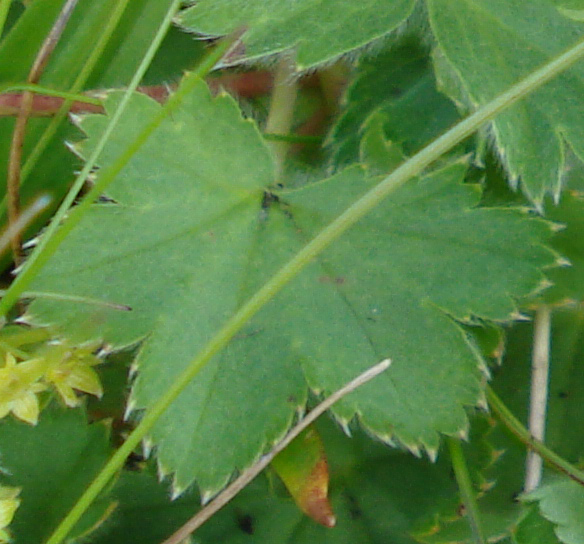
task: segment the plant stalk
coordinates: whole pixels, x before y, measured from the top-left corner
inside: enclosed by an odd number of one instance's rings
[[[265,132],[273,134],[286,134],[290,133],[293,119],[294,110],[298,89],[298,83],[294,76],[294,62],[289,56],[283,56],[276,70],[268,118],[266,123]],[[273,141],[271,144],[272,151],[276,159],[277,177],[281,177],[289,147],[288,142],[282,141]]]
[[[551,319],[551,308],[544,304],[537,309],[534,324],[531,383],[529,418],[529,432],[534,439],[543,442],[545,434],[548,392],[550,353]],[[527,493],[537,488],[540,484],[542,473],[542,458],[534,451],[530,449],[527,454],[524,490]]]
[[[6,186],[8,217],[9,228],[19,221],[20,209],[21,163],[27,123],[32,110],[34,94],[30,91],[24,91],[21,108],[17,116],[10,147]],[[39,80],[79,0],[67,0],[63,6],[59,15],[41,47],[30,70],[27,80],[27,84],[36,84]],[[24,258],[22,247],[22,232],[17,229],[10,229],[14,232],[11,242],[11,247],[15,265],[19,266]]]
[[[80,92],[100,58],[121,18],[130,0],[118,0],[113,11],[108,18],[108,20],[97,42],[93,47],[81,70],[74,82],[69,92],[72,94],[76,94]],[[57,131],[59,126],[66,116],[73,101],[67,97],[26,160],[22,170],[22,181],[26,179],[36,164],[41,155]]]
[[[524,444],[544,459],[547,463],[573,480],[584,486],[584,472],[580,470],[555,453],[540,441],[532,437],[528,429],[523,426],[491,388],[487,386],[486,393],[490,408],[495,412],[499,419],[507,428],[513,434]]]
[[[469,523],[475,544],[486,544],[482,528],[479,509],[477,503],[474,489],[466,463],[460,440],[449,437],[446,440],[448,445],[453,468],[461,496],[465,509],[465,514]]]
[[[142,421],[115,453],[46,544],[59,544],[88,507],[124,463],[126,458],[154,426],[160,417],[211,358],[224,348],[246,323],[308,264],[327,247],[386,197],[470,135],[485,123],[558,75],[584,56],[584,39],[570,49],[531,74],[459,123],[400,166],[346,210],[307,244],[240,308],[225,324],[190,363],[169,389],[146,413]],[[50,253],[44,254],[35,269],[26,268],[0,303],[0,315],[6,312],[30,283],[33,275],[55,250],[65,235],[61,235],[50,247]],[[87,209],[87,205],[77,214],[76,223]],[[78,208],[82,208],[93,194],[93,190]],[[72,223],[73,212],[65,226]]]

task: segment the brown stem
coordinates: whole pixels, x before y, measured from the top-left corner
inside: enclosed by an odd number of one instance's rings
[[[16,266],[20,265],[23,259],[22,244],[22,230],[12,228],[18,223],[20,212],[20,186],[22,154],[27,123],[33,108],[34,94],[30,91],[25,91],[22,96],[21,105],[16,120],[9,153],[9,160],[7,176],[7,197],[8,221],[9,229],[12,233],[11,242],[11,248]],[[34,84],[38,82],[55,47],[58,42],[78,0],[67,0],[51,30],[41,47],[32,66],[27,79],[27,83]]]

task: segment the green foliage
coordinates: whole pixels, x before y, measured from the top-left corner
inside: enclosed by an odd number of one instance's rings
[[[513,83],[575,43],[582,34],[584,28],[581,23],[570,20],[548,3],[537,0],[482,0],[477,2],[428,0],[428,9],[433,32],[441,49],[459,78],[471,107],[486,103]],[[564,160],[563,136],[578,155],[584,156],[580,119],[582,115],[582,67],[556,79],[556,80],[496,119],[492,126],[498,153],[507,169],[510,183],[516,187],[521,179],[522,189],[537,205],[541,205],[545,194],[551,194],[558,200],[561,189],[561,178]]]
[[[85,488],[101,468],[112,451],[108,440],[109,430],[104,423],[89,424],[83,409],[69,410],[53,403],[43,411],[43,417],[35,428],[22,422],[6,420],[0,422],[0,432],[2,437],[1,484],[22,488],[20,495],[21,503],[9,528],[17,542],[42,542],[49,536],[61,519],[75,503]],[[113,505],[111,497],[104,497],[95,503],[74,529],[73,535],[79,536],[92,530],[108,515]]]
[[[370,0],[356,4],[348,0],[302,0],[291,3],[285,3],[274,0],[235,0],[209,1],[203,0],[184,12],[178,22],[188,30],[211,36],[218,36],[228,34],[242,27],[247,29],[243,42],[245,46],[244,53],[228,57],[230,62],[260,58],[294,48],[298,70],[304,70],[331,60],[340,55],[383,36],[393,30],[407,18],[416,3],[412,0],[396,0],[390,4],[381,0]],[[306,25],[306,21],[313,21],[315,25]]]
[[[584,71],[581,63],[454,141],[444,156],[434,155],[433,140],[583,37],[582,0],[208,0],[183,5],[143,80],[151,95],[174,94],[177,108],[166,108],[140,92],[132,95],[87,180],[88,187],[115,172],[115,179],[51,256],[43,247],[30,285],[11,284],[26,299],[5,316],[7,327],[0,334],[0,543],[10,534],[18,544],[64,542],[65,530],[50,536],[77,502],[69,538],[102,544],[159,544],[284,436],[319,398],[330,394],[380,360],[391,359],[391,367],[332,406],[329,419],[316,423],[319,438],[305,450],[301,437],[274,464],[197,532],[194,542],[376,544],[483,543],[470,529],[480,523],[487,540],[509,544],[584,544],[584,497],[581,485],[553,475],[553,458],[537,491],[523,495],[526,446],[504,432],[510,418],[486,413],[487,382],[520,422],[527,422],[534,309],[545,303],[552,308],[552,359],[545,444],[574,465],[584,458],[581,430],[584,376],[582,372]],[[40,79],[43,85],[63,91],[100,91],[104,112],[80,115],[61,125],[38,156],[33,153],[50,120],[29,118],[24,148],[24,206],[42,192],[53,194],[57,206],[125,99],[124,91],[174,1],[131,0],[95,63],[89,61],[119,1],[79,2]],[[0,82],[20,85],[65,2],[41,0],[13,4],[0,46]],[[253,67],[290,57],[294,66],[278,85],[289,85],[298,77],[296,109],[268,105],[280,89]],[[207,58],[209,38],[245,29],[215,69],[209,90],[206,80],[181,76]],[[318,525],[300,510],[308,511],[314,480],[319,493],[327,493],[338,524],[332,530]],[[471,482],[457,482],[441,436],[461,438]],[[272,118],[289,118],[287,159],[262,134]],[[0,119],[0,156],[8,164],[15,119]],[[81,496],[115,449],[123,446],[99,477],[96,501]],[[142,144],[143,131],[166,115]],[[38,233],[46,217],[28,227]]]
[[[538,287],[543,278],[538,269],[553,264],[555,256],[540,245],[550,231],[548,225],[512,210],[476,209],[480,194],[475,186],[461,186],[466,165],[457,163],[404,187],[349,233],[268,306],[229,347],[224,359],[210,365],[178,400],[152,434],[163,472],[174,473],[179,491],[197,478],[204,494],[211,494],[224,484],[234,468],[244,468],[259,454],[262,445],[279,437],[306,395],[296,361],[300,357],[308,383],[314,390],[331,392],[383,357],[393,357],[392,371],[334,409],[345,426],[357,413],[370,430],[388,442],[397,441],[415,451],[423,447],[433,456],[439,446],[437,431],[455,434],[467,427],[463,407],[478,402],[481,359],[452,318],[468,322],[475,317],[508,320],[516,308],[508,293],[523,297]],[[173,117],[163,124],[108,190],[115,203],[99,204],[87,217],[86,222],[63,246],[32,288],[129,305],[131,314],[105,308],[88,323],[86,307],[73,303],[37,300],[29,309],[32,321],[58,323],[70,334],[98,336],[123,346],[150,335],[137,360],[138,372],[131,408],[151,407],[215,328],[296,251],[377,180],[367,178],[360,168],[352,168],[328,180],[289,192],[277,192],[279,202],[266,205],[264,192],[273,180],[272,162],[254,127],[240,118],[233,102],[225,96],[211,100],[201,84]],[[103,154],[100,166],[109,167],[128,141],[159,107],[137,95]],[[100,116],[84,120],[88,149],[106,120]],[[234,436],[246,445],[219,457],[216,451],[228,451]],[[218,427],[214,413],[233,414]],[[139,282],[136,275],[148,269],[149,282]],[[263,382],[263,395],[254,399],[252,391]],[[177,137],[192,147],[167,145]],[[245,405],[249,411],[237,417],[237,406]],[[196,438],[183,432],[188,421]]]

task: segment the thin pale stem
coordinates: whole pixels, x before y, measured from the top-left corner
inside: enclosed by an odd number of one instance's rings
[[[505,426],[511,432],[524,444],[531,450],[537,453],[550,465],[554,468],[580,484],[584,486],[584,472],[580,470],[565,460],[550,449],[540,441],[533,438],[528,430],[512,413],[490,387],[487,387],[486,392],[490,408],[495,412],[499,419]]]
[[[547,409],[550,355],[551,313],[550,306],[542,305],[537,310],[534,323],[530,403],[528,428],[532,437],[540,442],[544,442]],[[535,451],[531,450],[527,453],[524,492],[530,492],[537,488],[540,484],[542,473],[542,459]]]
[[[584,39],[572,48],[521,81],[458,124],[399,167],[351,206],[307,244],[262,287],[232,316],[192,361],[167,391],[147,412],[139,425],[115,453],[46,544],[59,544],[83,513],[124,463],[126,458],[154,426],[160,417],[213,356],[223,349],[248,321],[321,252],[385,198],[474,132],[483,124],[547,82],[584,56]],[[34,275],[58,246],[71,227],[65,229],[73,220],[74,212],[78,212],[74,226],[89,206],[88,199],[95,197],[92,190],[77,209],[73,211],[61,231],[65,233],[53,240],[48,251],[41,250],[42,258],[38,255],[36,269],[26,267],[0,302],[0,315],[6,312],[26,288]],[[108,174],[107,183],[113,182],[113,177]],[[123,160],[129,160],[131,154],[126,153]],[[96,185],[94,189],[104,190]]]
[[[298,84],[297,80],[294,76],[294,61],[285,55],[280,62],[275,73],[274,84],[272,93],[269,113],[265,129],[266,133],[279,134],[288,134],[291,129],[295,104],[298,90]],[[281,141],[274,141],[271,145],[277,164],[277,176],[281,176],[289,146],[288,142]]]
[[[452,464],[465,510],[465,515],[469,523],[475,544],[486,544],[482,528],[479,509],[477,503],[474,489],[466,463],[460,440],[452,438],[447,438],[447,443],[449,448]]]
[[[10,227],[19,221],[20,210],[21,162],[27,123],[32,110],[34,94],[30,91],[25,91],[22,98],[21,108],[17,116],[10,147],[7,177],[8,223]],[[34,84],[38,82],[45,68],[47,63],[63,32],[78,1],[79,0],[67,0],[52,28],[42,45],[36,57],[27,79],[27,83]],[[13,229],[13,235],[11,242],[11,247],[15,264],[19,265],[23,262],[22,241],[21,230]]]
[[[119,0],[116,4],[114,9],[108,18],[106,25],[97,42],[92,48],[90,54],[70,89],[70,93],[77,94],[82,89],[100,58],[123,14],[130,0]],[[22,170],[22,177],[25,181],[36,164],[43,152],[54,136],[59,126],[66,116],[73,101],[71,98],[67,97],[26,160]]]
[[[370,368],[324,400],[293,428],[289,432],[270,452],[265,455],[255,464],[245,471],[203,509],[194,516],[162,544],[180,544],[211,517],[231,500],[266,468],[278,454],[282,451],[301,433],[336,402],[389,368],[391,361],[386,359]]]

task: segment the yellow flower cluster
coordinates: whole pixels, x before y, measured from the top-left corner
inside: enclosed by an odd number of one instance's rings
[[[77,406],[80,401],[74,390],[91,394],[100,397],[102,393],[102,387],[98,375],[92,367],[100,363],[101,359],[94,354],[98,345],[72,346],[65,342],[51,342],[37,350],[32,358],[26,359],[21,352],[17,357],[10,351],[6,350],[0,369],[0,419],[11,413],[20,419],[33,425],[37,423],[40,409],[38,397],[39,393],[53,387],[68,406]]]
[[[6,528],[11,522],[15,512],[17,509],[20,503],[18,496],[20,492],[20,488],[0,486],[0,544],[5,544],[11,541],[10,534]]]

